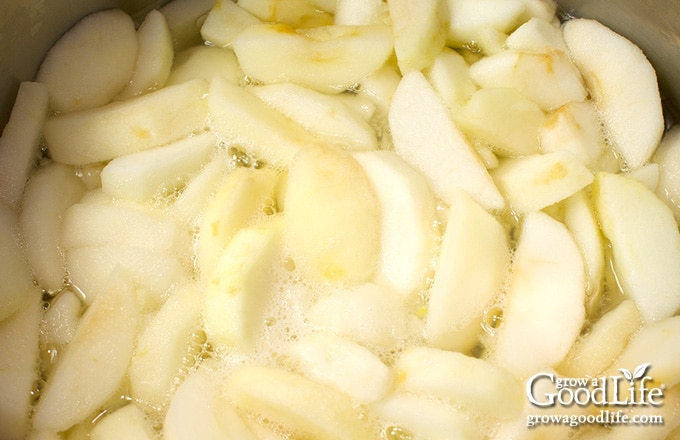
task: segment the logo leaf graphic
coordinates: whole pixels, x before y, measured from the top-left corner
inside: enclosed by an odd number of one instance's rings
[[[627,380],[631,381],[633,380],[633,376],[629,370],[621,368],[623,369],[619,369],[619,370],[624,376]]]
[[[642,378],[645,374],[648,368],[650,367],[650,363],[644,363],[635,368],[634,372],[632,376],[632,379],[629,379],[629,380]]]

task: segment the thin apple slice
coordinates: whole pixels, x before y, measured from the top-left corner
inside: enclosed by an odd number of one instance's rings
[[[559,372],[569,377],[596,377],[601,374],[619,357],[633,334],[639,330],[642,324],[640,313],[631,300],[625,300],[614,309],[602,316],[593,326],[589,334],[578,339],[569,353],[557,368]]]
[[[443,48],[434,60],[430,68],[425,70],[424,72],[446,106],[450,109],[456,109],[468,101],[473,94],[477,90],[477,86],[470,76],[469,67],[462,55],[455,51],[449,48]]]
[[[313,136],[280,112],[272,108],[252,94],[235,84],[229,82],[220,77],[215,77],[211,83],[208,102],[213,119],[212,123],[218,134],[230,142],[235,142],[242,145],[257,158],[279,166],[287,166],[297,151],[304,146],[313,145],[317,142]]]
[[[206,278],[211,276],[216,265],[233,236],[241,229],[254,223],[264,217],[266,209],[275,209],[274,203],[276,187],[279,180],[277,172],[271,169],[258,170],[243,168],[237,168],[227,176],[218,188],[205,209],[201,223],[198,241],[198,261],[200,272]]]
[[[238,0],[237,5],[265,22],[272,23],[280,23],[288,25],[294,28],[307,28],[331,25],[333,21],[332,15],[321,9],[311,0],[289,0],[285,1],[275,0]]]
[[[145,201],[158,194],[172,194],[191,174],[196,172],[213,154],[217,146],[217,140],[214,134],[209,132],[186,138],[167,145],[117,157],[110,161],[102,170],[100,175],[102,190],[109,195],[115,198],[141,201]]]
[[[379,0],[337,0],[337,4],[334,19],[334,25],[369,25],[386,23],[388,15],[388,7],[385,1]]]
[[[397,390],[438,398],[465,408],[471,412],[480,414],[498,420],[512,419],[518,415],[523,397],[521,384],[510,372],[485,360],[471,357],[455,352],[426,347],[411,347],[402,353],[394,367],[397,380]]]
[[[83,307],[82,300],[70,289],[61,292],[54,298],[51,301],[48,308],[43,317],[42,330],[44,340],[47,344],[66,345],[72,340],[80,320]]]
[[[302,438],[321,438],[329,440],[365,440],[375,438],[366,419],[360,416],[358,409],[347,395],[327,385],[323,385],[293,373],[269,367],[255,366],[246,366],[239,369],[229,377],[226,389],[235,406],[241,410],[257,414],[282,425]]]
[[[5,126],[0,137],[0,200],[16,209],[23,193],[24,187],[38,155],[44,122],[47,118],[49,106],[49,98],[47,86],[41,83],[33,82],[21,82],[19,89],[9,120]]]
[[[493,177],[498,187],[505,197],[511,209],[517,214],[524,214],[541,210],[570,196],[590,184],[594,178],[593,174],[572,154],[567,151],[558,151],[553,153],[541,154],[535,154],[518,158],[505,159],[499,166],[491,171]]]
[[[52,163],[38,169],[32,176],[26,188],[19,220],[20,225],[25,241],[26,258],[31,267],[40,286],[46,290],[57,291],[62,287],[65,274],[65,265],[60,238],[62,220],[67,208],[76,203],[84,194],[86,189],[84,184],[76,175],[73,167]]]
[[[314,134],[323,142],[340,146],[349,150],[372,150],[378,147],[375,131],[362,117],[344,104],[338,97],[321,93],[304,87],[289,83],[280,83],[251,88],[251,92],[262,100]]]
[[[232,45],[244,72],[253,79],[264,83],[293,82],[323,92],[338,93],[351,87],[362,79],[378,70],[387,60],[393,48],[391,31],[387,25],[349,26],[327,26],[309,29],[294,29],[289,26],[280,24],[265,24],[251,26],[239,34]]]
[[[482,88],[516,88],[546,111],[556,108],[570,101],[581,101],[588,96],[580,73],[566,54],[558,50],[549,50],[541,52],[506,50],[495,55],[484,58],[472,65],[470,69],[471,76]]]
[[[109,160],[122,155],[160,146],[185,137],[196,131],[202,130],[206,125],[208,110],[206,102],[207,84],[202,80],[196,80],[166,88],[125,101],[116,102],[97,108],[55,116],[46,121],[44,129],[45,142],[53,159],[62,163],[80,165]]]
[[[221,394],[222,377],[218,371],[218,365],[214,362],[209,361],[204,363],[181,383],[172,398],[166,414],[163,426],[163,438],[167,440],[191,440],[195,439],[214,440],[256,440],[255,436],[244,421]]]
[[[479,38],[480,33],[485,29],[491,28],[501,32],[509,32],[520,24],[520,20],[525,8],[523,2],[519,0],[504,1],[500,0],[447,0],[450,18],[448,37],[449,44],[458,47],[472,46]]]
[[[389,115],[389,123],[393,139],[395,151],[425,176],[436,195],[449,204],[456,189],[464,189],[488,210],[501,209],[505,205],[502,197],[482,163],[457,127],[453,123],[445,106],[423,74],[414,70],[404,76],[393,95]]]
[[[368,179],[360,164],[346,151],[331,147],[312,147],[301,150],[295,157],[289,171],[285,199],[284,215],[286,242],[296,266],[303,275],[313,280],[358,283],[368,281],[376,270],[380,239],[380,215],[378,202]]]
[[[569,102],[558,109],[548,117],[538,133],[542,151],[546,153],[562,150],[570,151],[585,165],[589,167],[595,167],[597,161],[605,151],[607,147],[602,131],[599,113],[591,100],[576,102]]]
[[[64,431],[84,419],[109,398],[122,383],[132,355],[140,317],[137,305],[136,294],[131,282],[122,272],[118,272],[109,279],[108,289],[100,294],[84,315],[74,337],[50,376],[37,406],[33,420],[33,426],[37,429],[49,429],[57,431]]]
[[[171,34],[164,15],[157,10],[152,10],[147,15],[137,31],[138,45],[138,50],[134,72],[130,81],[120,93],[117,99],[125,99],[158,89],[164,86],[170,74],[174,57],[174,51]]]
[[[18,217],[12,208],[0,202],[0,277],[3,281],[0,291],[0,322],[12,315],[24,305],[32,293],[37,289],[34,285],[32,272],[24,259],[24,253],[19,241],[20,237],[19,222]]]
[[[120,9],[111,9],[93,13],[85,17],[59,39],[47,54],[41,65],[36,77],[39,82],[46,84],[50,92],[50,101],[52,109],[59,113],[92,108],[109,103],[125,86],[130,80],[133,74],[138,51],[138,42],[134,23],[131,17]]]
[[[659,147],[656,151],[652,160],[659,165],[659,180],[656,193],[672,210],[676,220],[680,220],[680,126],[674,126],[665,135]]]
[[[384,286],[370,283],[348,289],[342,289],[326,297],[319,299],[309,310],[306,317],[313,328],[326,330],[363,344],[382,347],[388,347],[397,344],[407,337],[408,333],[415,328],[415,321],[408,315],[403,296]]]
[[[381,242],[379,272],[393,287],[407,294],[422,286],[426,272],[432,260],[436,236],[434,226],[436,218],[434,197],[425,179],[394,152],[384,151],[356,153],[354,156],[363,168],[375,192],[380,205],[381,217]]]
[[[261,20],[243,8],[237,3],[227,0],[218,0],[214,4],[201,27],[201,36],[208,44],[220,47],[229,46],[240,32],[252,25],[261,23]]]
[[[461,440],[470,440],[479,438],[480,427],[472,420],[468,414],[446,403],[427,397],[405,393],[395,393],[370,407],[386,426],[385,432],[399,434],[413,435],[417,438],[425,438],[435,440],[454,438]]]
[[[366,348],[331,333],[321,332],[314,332],[293,342],[286,352],[298,370],[305,376],[317,382],[331,386],[347,394],[360,403],[368,403],[377,401],[385,396],[391,389],[393,382],[392,372],[376,355]]]
[[[204,304],[202,312],[207,334],[212,341],[245,350],[253,346],[264,322],[264,310],[271,293],[272,267],[281,249],[282,218],[275,218],[265,223],[238,231],[230,241],[207,282]]]
[[[414,70],[421,70],[430,67],[446,42],[448,22],[446,3],[442,0],[429,0],[416,3],[406,0],[387,0],[391,23],[396,57],[401,72],[405,73]]]
[[[401,79],[401,76],[397,67],[391,64],[385,64],[384,66],[372,74],[364,78],[361,82],[361,86],[358,91],[358,95],[367,97],[370,100],[383,112],[387,114],[391,104],[392,97]]]
[[[183,357],[188,353],[191,335],[198,326],[202,301],[201,291],[196,284],[187,284],[176,289],[166,301],[146,327],[138,339],[129,369],[130,390],[134,398],[157,408],[163,407],[173,387],[173,381],[179,374],[182,367]]]
[[[151,440],[156,438],[151,423],[146,417],[142,409],[134,403],[131,403],[107,415],[97,422],[89,434],[90,440],[115,440],[123,438],[133,440]]]
[[[533,17],[519,27],[509,35],[505,42],[508,49],[512,50],[529,51],[546,51],[554,49],[567,53],[567,48],[563,38],[561,28],[553,23],[542,18]]]
[[[539,152],[538,131],[544,119],[544,114],[535,102],[525,96],[516,89],[508,88],[486,88],[475,91],[466,104],[456,111],[454,116],[461,129],[471,138],[480,139],[491,147],[497,154],[505,156],[522,156]]]
[[[202,45],[189,48],[177,54],[172,70],[165,86],[173,85],[199,78],[204,80],[209,83],[214,76],[220,76],[229,82],[236,83],[243,78],[235,55],[232,50],[213,46],[208,46]]]
[[[625,295],[634,301],[641,313],[645,322],[651,322],[673,315],[680,306],[680,297],[677,293],[677,287],[680,283],[680,273],[677,269],[680,265],[680,234],[671,210],[651,191],[639,182],[621,175],[599,172],[593,186],[593,195],[602,231],[612,245],[614,270]]]
[[[664,119],[655,71],[641,50],[631,42],[600,23],[590,19],[574,19],[566,22],[563,27],[563,34],[571,56],[586,81],[587,87],[599,110],[611,141],[626,166],[633,169],[638,168],[649,160],[661,140],[664,129]]]
[[[40,323],[42,308],[40,292],[36,289],[28,295],[22,307],[9,317],[0,322],[0,351],[3,355],[0,359],[0,393],[3,397],[0,401],[0,437],[4,439],[18,439],[25,438],[29,428],[29,412],[31,408],[31,392],[35,380],[37,380],[39,351]]]
[[[428,344],[435,347],[454,351],[467,352],[476,345],[479,334],[482,330],[481,324],[484,310],[493,298],[500,294],[510,265],[510,255],[508,239],[504,228],[496,219],[462,191],[451,201],[450,214],[441,247],[427,309],[425,330]]]
[[[563,359],[579,334],[585,320],[584,300],[585,296],[585,277],[583,260],[579,249],[566,227],[545,213],[536,212],[525,215],[512,269],[512,276],[500,326],[497,331],[496,341],[490,358],[499,365],[503,366],[520,377],[526,377],[536,371],[554,366]]]

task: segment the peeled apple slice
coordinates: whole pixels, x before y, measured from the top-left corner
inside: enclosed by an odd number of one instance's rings
[[[426,177],[430,186],[438,197],[449,203],[457,189],[464,189],[477,201],[488,210],[500,209],[505,205],[502,197],[481,161],[458,128],[454,125],[444,104],[423,74],[417,71],[411,71],[402,78],[393,96],[388,118],[396,152]]]
[[[122,155],[160,146],[185,137],[196,131],[202,130],[206,125],[208,110],[205,97],[208,87],[204,80],[194,80],[152,92],[129,100],[116,102],[96,108],[54,116],[47,120],[44,127],[45,142],[53,159],[66,164],[80,165],[109,160]]]
[[[309,28],[330,25],[333,21],[332,15],[322,8],[317,5],[314,0],[289,0],[285,1],[275,0],[239,0],[238,5],[265,22],[272,22],[285,24],[295,28]]]
[[[29,410],[31,406],[31,392],[34,381],[38,378],[37,374],[39,351],[40,323],[42,309],[41,304],[41,295],[37,289],[30,292],[21,308],[8,318],[0,321],[0,379],[0,393],[3,397],[0,401],[0,438],[7,439],[21,439],[25,437],[29,427]]]
[[[381,208],[381,243],[379,269],[382,276],[392,285],[401,291],[408,293],[420,287],[433,255],[435,242],[435,200],[426,180],[394,152],[387,151],[358,152],[354,156],[363,168],[375,192]]]
[[[163,87],[170,74],[174,57],[174,51],[171,34],[165,18],[158,10],[152,10],[147,15],[137,31],[138,45],[138,52],[134,72],[130,81],[117,98],[124,99],[146,93]]]
[[[523,396],[521,384],[510,372],[487,361],[467,356],[457,352],[441,350],[427,347],[412,347],[403,352],[395,365],[395,374],[398,390],[425,396],[432,396],[462,407],[470,411],[497,419],[505,420],[514,418],[520,412]]]
[[[229,377],[226,389],[228,395],[239,409],[259,415],[282,425],[302,438],[316,438],[330,440],[367,440],[375,437],[366,420],[361,417],[358,409],[346,394],[293,373],[269,367],[255,366],[245,366],[236,371]]]
[[[502,32],[508,32],[518,25],[525,6],[521,0],[447,0],[450,19],[448,34],[448,42],[455,47],[463,47],[474,44],[483,30],[490,28]]]
[[[484,309],[494,297],[500,293],[510,265],[510,257],[508,241],[504,228],[497,220],[462,191],[452,200],[447,226],[441,245],[439,258],[427,308],[425,332],[428,345],[444,349],[465,352],[473,348],[482,329],[481,324]]]
[[[121,384],[132,356],[137,330],[139,315],[135,291],[130,281],[120,272],[116,272],[109,280],[108,289],[100,294],[84,315],[73,339],[66,349],[48,380],[37,406],[32,425],[37,429],[48,429],[56,431],[63,431],[83,420],[110,397]]]
[[[640,311],[645,322],[656,321],[675,314],[680,306],[680,297],[677,289],[680,284],[680,273],[677,269],[680,265],[680,234],[671,210],[651,191],[638,181],[619,175],[601,172],[597,174],[593,189],[593,196],[603,234],[607,237],[612,246],[614,269],[625,295],[633,300]]]
[[[202,45],[189,48],[177,54],[169,77],[167,81],[166,86],[178,84],[199,78],[204,80],[209,83],[214,76],[222,76],[225,80],[236,83],[241,79],[242,74],[235,55],[232,50],[219,47]]]
[[[21,82],[19,89],[9,120],[3,130],[0,139],[0,201],[16,208],[22,196],[23,190],[38,153],[44,123],[47,117],[49,106],[48,97],[48,89],[44,84],[35,82]]]
[[[84,184],[76,175],[72,167],[54,163],[38,168],[32,176],[26,188],[19,220],[24,237],[31,237],[25,244],[26,257],[41,287],[48,290],[58,291],[62,286],[65,274],[65,265],[60,238],[62,219],[67,209],[78,201],[84,194],[86,189]]]
[[[135,404],[131,403],[107,415],[96,423],[89,435],[90,440],[116,440],[120,439],[135,440],[151,440],[155,438],[153,430],[142,409]]]
[[[250,13],[234,2],[229,0],[218,0],[210,11],[201,27],[201,35],[204,40],[212,45],[224,47],[230,45],[239,33],[252,25],[261,23],[261,20]]]
[[[360,164],[347,152],[333,147],[312,147],[301,150],[295,157],[289,171],[285,200],[284,218],[286,241],[295,264],[302,274],[312,280],[357,283],[368,281],[376,270],[380,241],[380,215],[378,202],[369,181]]]
[[[477,86],[472,79],[469,72],[469,67],[462,55],[451,49],[446,47],[442,49],[434,60],[430,68],[424,71],[428,79],[432,84],[446,106],[451,109],[455,109],[467,102],[476,90]]]
[[[128,14],[119,9],[111,9],[91,14],[82,19],[56,42],[47,54],[37,74],[37,81],[45,83],[50,90],[50,101],[52,109],[58,113],[94,108],[110,102],[130,80],[133,74],[138,51],[138,42],[134,22]]]
[[[656,194],[666,202],[673,212],[676,219],[680,219],[680,126],[677,126],[667,131],[659,147],[654,154],[653,161],[659,165],[659,179]]]
[[[579,334],[585,319],[584,301],[585,297],[585,277],[583,260],[579,249],[566,227],[545,213],[536,212],[525,215],[512,269],[512,275],[500,326],[497,330],[496,343],[490,356],[493,362],[508,369],[519,377],[525,377],[539,370],[551,367],[562,360]]]
[[[377,70],[385,63],[391,54],[393,46],[390,28],[386,25],[350,26],[326,26],[309,29],[296,29],[284,24],[264,24],[251,26],[238,35],[232,45],[245,74],[263,83],[292,82],[323,92],[331,92],[338,93],[349,88]]]
[[[275,218],[265,223],[249,228],[242,229],[236,233],[224,251],[207,283],[203,311],[203,316],[208,337],[213,341],[242,349],[250,348],[258,336],[264,321],[263,316],[270,292],[272,266],[280,251],[282,223],[281,218]]]
[[[664,130],[664,121],[655,71],[641,50],[631,42],[598,22],[587,19],[574,19],[566,22],[563,26],[563,33],[570,55],[581,72],[598,109],[613,145],[627,167],[634,169],[639,167],[649,160],[660,141]]]

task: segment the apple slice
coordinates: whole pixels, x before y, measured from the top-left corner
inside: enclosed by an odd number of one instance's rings
[[[61,292],[54,298],[51,301],[48,308],[43,317],[42,330],[44,340],[47,344],[66,345],[72,340],[81,317],[83,302],[70,288]]]
[[[281,244],[282,218],[276,218],[257,226],[242,229],[234,235],[221,257],[207,283],[203,308],[203,317],[207,334],[211,341],[246,350],[253,346],[264,322],[264,310],[271,292],[272,267],[280,252]]]
[[[446,42],[448,21],[445,1],[439,0],[429,0],[416,3],[406,0],[387,0],[394,42],[394,48],[398,64],[402,74],[414,70],[420,70],[430,67]]]
[[[0,393],[3,397],[0,401],[0,437],[4,439],[24,439],[29,428],[29,412],[31,408],[31,391],[38,376],[39,341],[40,335],[40,323],[42,312],[40,292],[36,289],[29,294],[19,310],[9,317],[0,321],[0,351],[3,355],[0,359]]]
[[[19,222],[17,214],[8,206],[0,202],[0,277],[3,281],[0,291],[0,322],[12,315],[24,305],[32,293],[37,289],[34,285],[32,272],[24,259],[23,251],[19,239]]]
[[[115,440],[124,438],[138,440],[152,440],[156,438],[151,424],[140,407],[133,403],[131,403],[107,415],[97,422],[89,434],[90,440]]]
[[[201,289],[195,284],[187,284],[176,289],[170,296],[148,324],[137,341],[135,351],[130,364],[129,370],[130,390],[134,398],[157,408],[163,407],[174,386],[173,382],[180,373],[184,356],[188,353],[191,334],[198,326],[202,301]]]
[[[298,124],[315,135],[322,142],[339,146],[349,150],[375,150],[378,146],[375,131],[362,117],[347,106],[336,96],[328,95],[290,83],[283,83],[251,88],[251,92]]]
[[[386,115],[389,111],[392,97],[401,79],[401,76],[396,66],[392,64],[385,64],[384,66],[372,74],[362,79],[360,87],[358,91],[358,95],[367,97],[372,102]]]
[[[580,101],[588,97],[580,72],[564,52],[557,50],[549,50],[541,52],[507,50],[491,56],[486,57],[475,63],[470,68],[470,72],[473,79],[483,88],[516,88],[546,111],[556,108],[570,101]]]
[[[457,127],[453,123],[445,106],[423,74],[417,71],[406,73],[394,94],[389,112],[389,124],[392,134],[395,151],[427,178],[430,188],[448,204],[457,189],[464,189],[488,210],[501,209],[504,205],[504,201],[482,163]]]
[[[387,60],[392,53],[393,46],[390,28],[386,25],[348,26],[327,26],[309,29],[294,29],[290,26],[279,24],[265,24],[251,26],[239,34],[232,44],[244,72],[253,79],[264,83],[293,82],[323,92],[338,93],[351,87],[362,79],[378,70]]]
[[[49,98],[47,86],[41,83],[33,82],[21,82],[19,89],[9,120],[5,126],[0,137],[0,201],[17,208],[30,173],[38,156],[43,127],[49,110]]]
[[[282,23],[290,26],[294,28],[310,28],[330,25],[334,22],[332,15],[321,9],[316,5],[313,0],[289,0],[285,1],[275,0],[238,0],[237,5],[265,22],[274,23]]]
[[[209,83],[214,76],[220,76],[229,82],[236,83],[242,79],[242,75],[236,56],[232,50],[219,47],[201,45],[189,48],[177,54],[172,70],[165,86],[178,84],[200,78]]]
[[[405,393],[395,393],[370,407],[386,426],[385,432],[399,434],[413,435],[417,438],[440,440],[455,438],[461,440],[469,440],[479,438],[480,427],[473,421],[469,415],[453,406],[431,398]]]
[[[116,272],[109,280],[108,289],[100,294],[84,315],[71,342],[48,379],[34,414],[33,425],[36,429],[48,429],[58,431],[64,431],[84,419],[108,399],[122,383],[132,355],[140,316],[137,307],[136,294],[131,282],[120,272]]]
[[[30,239],[25,239],[26,258],[31,267],[40,286],[44,289],[58,291],[62,287],[65,274],[65,265],[60,238],[62,220],[67,209],[78,201],[84,194],[86,189],[84,184],[76,175],[72,167],[54,163],[38,168],[32,176],[26,188],[19,221],[23,236]]]
[[[456,109],[468,101],[476,90],[477,86],[472,79],[469,72],[469,67],[462,55],[452,49],[443,48],[434,60],[430,68],[424,71],[428,79],[432,84],[446,106],[451,110]]]
[[[659,147],[656,151],[652,160],[659,165],[659,180],[656,193],[670,207],[674,214],[676,220],[680,220],[680,126],[673,126],[665,135]]]
[[[174,52],[171,34],[164,15],[157,10],[152,10],[147,15],[137,31],[138,45],[138,52],[134,72],[130,81],[117,97],[121,99],[125,99],[158,89],[164,86],[169,76],[173,64]]]
[[[448,33],[448,43],[454,47],[464,47],[468,45],[473,45],[475,41],[479,39],[479,34],[485,29],[491,28],[503,32],[509,32],[519,25],[525,7],[522,1],[517,0],[447,0],[450,18]]]
[[[538,370],[552,367],[563,359],[579,334],[585,319],[584,301],[585,297],[585,280],[583,259],[579,249],[566,227],[545,213],[536,212],[525,215],[512,269],[512,275],[501,322],[490,357],[497,364],[524,378]]]
[[[461,129],[472,139],[480,139],[491,147],[497,154],[505,156],[522,156],[539,152],[538,130],[544,119],[544,114],[535,102],[525,96],[516,89],[508,88],[488,88],[478,90],[472,94],[468,102],[455,112],[455,119]]]
[[[146,201],[156,195],[172,194],[186,179],[190,175],[198,170],[211,157],[217,146],[216,136],[212,133],[208,132],[180,140],[167,145],[117,157],[110,161],[102,170],[100,175],[102,190],[114,198],[142,201]]]
[[[664,120],[655,71],[641,50],[631,42],[598,22],[587,19],[574,19],[566,22],[563,27],[563,34],[571,56],[586,81],[587,87],[599,110],[611,141],[627,167],[634,169],[639,167],[648,161],[661,140],[664,129]]]
[[[92,108],[109,103],[126,85],[133,75],[138,52],[138,41],[134,23],[130,16],[118,8],[93,13],[85,17],[59,39],[47,54],[39,69],[36,80],[46,84],[50,92],[50,101],[52,109],[59,113]]]
[[[344,282],[357,284],[369,280],[376,270],[380,241],[380,215],[378,202],[368,179],[360,164],[348,153],[340,149],[329,147],[313,147],[303,149],[295,156],[288,175],[284,215],[286,242],[296,266],[302,274],[312,280]]]
[[[542,152],[547,153],[562,150],[568,150],[585,165],[591,168],[595,167],[597,161],[602,155],[607,147],[602,131],[599,114],[591,100],[576,102],[570,102],[562,106],[549,116],[538,132]]]
[[[201,27],[201,36],[208,44],[220,47],[230,46],[238,34],[248,27],[252,25],[261,23],[261,20],[243,8],[238,4],[229,0],[218,0],[211,9]]]
[[[354,26],[380,24],[387,23],[388,9],[386,2],[379,0],[337,0],[337,4],[334,19],[334,25],[352,25]]]
[[[535,154],[518,158],[505,159],[491,173],[498,187],[505,197],[513,212],[520,215],[540,210],[570,196],[590,184],[594,178],[593,174],[572,154],[567,151],[558,151],[553,153],[541,154]]]
[[[639,168],[623,173],[627,177],[638,181],[647,187],[651,191],[656,193],[659,182],[660,174],[660,167],[655,163],[647,163]]]
[[[680,283],[680,272],[676,270],[680,263],[680,235],[677,224],[669,208],[651,191],[638,181],[619,175],[601,172],[597,174],[593,189],[593,195],[602,231],[611,243],[614,269],[625,295],[634,301],[641,313],[645,322],[651,322],[673,315],[680,306],[680,297],[677,293],[677,287]]]
[[[206,103],[207,84],[202,80],[196,80],[165,88],[125,101],[116,102],[97,108],[55,116],[47,120],[44,127],[45,142],[53,159],[66,164],[83,165],[95,162],[106,161],[122,155],[166,144],[185,137],[196,131],[202,130],[206,125],[208,110]]]
[[[521,383],[509,372],[485,360],[466,356],[461,353],[426,347],[411,347],[404,351],[395,364],[395,376],[397,380],[397,390],[441,399],[454,405],[463,407],[472,412],[498,420],[512,419],[518,415],[523,397]]]
[[[258,170],[243,168],[237,168],[229,174],[219,187],[205,209],[201,223],[198,241],[198,262],[201,275],[206,278],[211,276],[216,265],[233,236],[241,229],[263,218],[265,209],[271,208],[276,196],[276,187],[279,179],[276,171],[269,169]]]
[[[593,326],[590,333],[578,339],[567,356],[557,368],[559,372],[569,377],[598,377],[618,358],[630,339],[640,328],[642,324],[640,313],[631,300],[624,300],[621,304],[601,317]]]
[[[507,37],[506,42],[507,48],[511,50],[544,52],[555,49],[567,53],[567,47],[563,37],[561,28],[553,23],[542,18],[533,17],[519,27]]]
[[[380,205],[381,217],[381,242],[379,272],[391,286],[408,294],[422,286],[426,271],[432,261],[436,236],[434,226],[436,218],[434,197],[425,179],[394,152],[386,151],[358,152],[354,156],[363,168],[375,192]]]
[[[439,257],[427,308],[425,332],[428,344],[435,347],[454,351],[467,352],[477,344],[478,335],[482,330],[481,323],[484,310],[492,299],[500,294],[510,263],[510,255],[508,239],[504,228],[496,219],[462,191],[451,201],[449,218],[441,245]]]
[[[397,344],[405,338],[415,327],[416,322],[407,312],[403,296],[384,286],[370,283],[348,289],[343,289],[320,299],[308,310],[306,317],[313,328],[326,330],[366,345],[375,345],[381,347],[388,347]]]
[[[280,112],[272,108],[252,94],[235,84],[229,82],[220,77],[215,77],[211,83],[208,100],[210,111],[213,117],[213,125],[218,134],[227,140],[242,145],[257,158],[279,166],[287,166],[297,151],[302,147],[315,144],[317,140],[300,126],[293,122]]]
[[[182,382],[173,396],[167,411],[163,426],[163,438],[167,440],[191,440],[195,439],[214,440],[257,440],[245,422],[221,394],[222,377],[218,371],[219,366],[214,362],[208,361],[201,364],[199,368],[195,371]]]
[[[359,410],[347,395],[329,386],[320,384],[296,374],[270,367],[254,366],[244,366],[233,373],[228,380],[226,391],[238,409],[258,415],[279,424],[295,433],[301,438],[322,438],[328,440],[364,440],[375,438],[366,418],[359,415]]]
[[[286,352],[298,370],[305,376],[317,382],[331,386],[347,394],[355,400],[361,403],[368,403],[377,401],[385,396],[391,389],[393,382],[392,372],[378,357],[369,350],[359,345],[330,333],[322,332],[314,332],[293,342]]]

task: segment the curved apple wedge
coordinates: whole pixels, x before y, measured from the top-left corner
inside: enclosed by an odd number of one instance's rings
[[[605,125],[612,142],[627,166],[634,169],[640,167],[650,158],[661,139],[664,128],[664,121],[656,75],[653,68],[641,50],[631,42],[598,22],[587,19],[574,19],[566,22],[563,27],[563,35],[573,61],[582,73],[589,91],[601,113]]]
[[[527,215],[524,219],[512,269],[512,276],[501,323],[491,357],[497,364],[505,367],[522,378],[538,370],[554,366],[565,356],[579,334],[585,319],[584,301],[585,295],[585,283],[584,264],[580,251],[566,227],[541,211]]]
[[[615,271],[624,293],[633,300],[639,309],[645,322],[655,321],[673,315],[680,306],[680,297],[677,290],[680,285],[680,235],[677,224],[669,207],[642,183],[624,176],[602,172],[597,174],[593,187],[594,200],[603,234],[611,241]]]
[[[83,420],[109,398],[122,383],[132,356],[137,331],[139,315],[136,295],[131,282],[120,272],[115,272],[109,280],[108,290],[101,292],[83,317],[71,342],[49,378],[35,411],[33,425],[35,429],[63,431]]]

